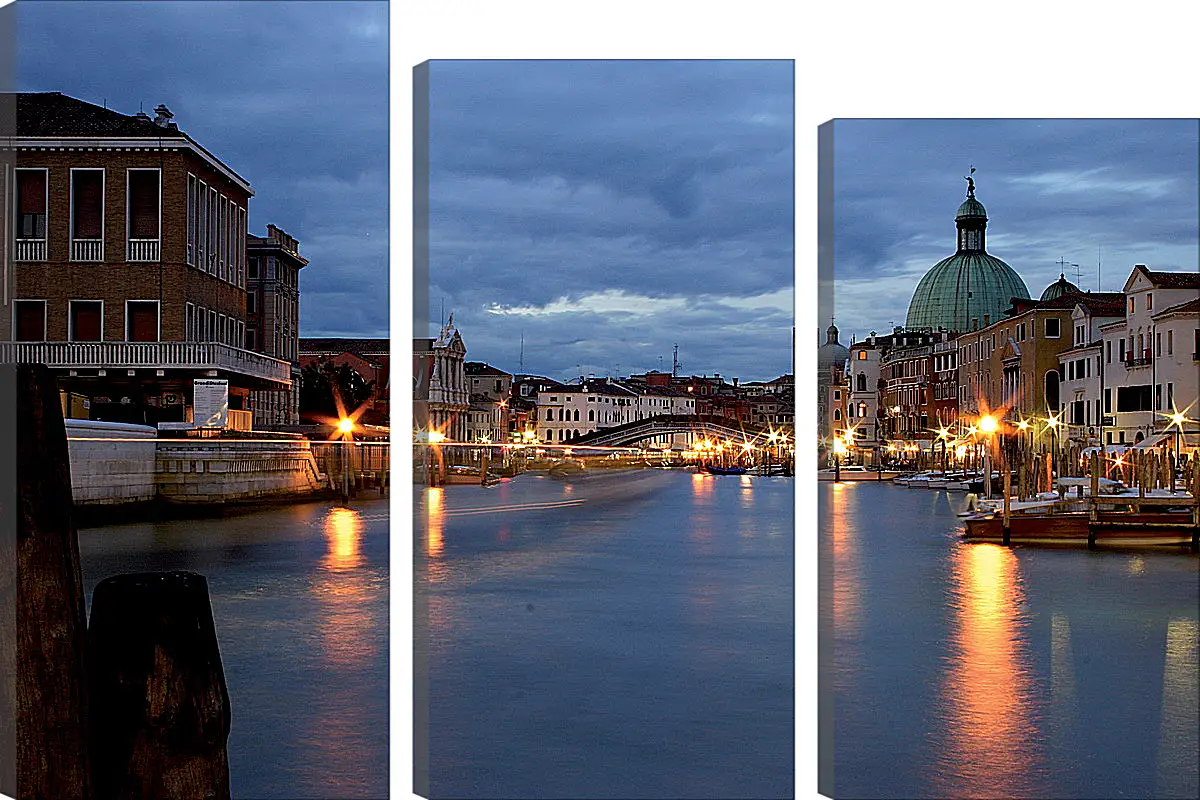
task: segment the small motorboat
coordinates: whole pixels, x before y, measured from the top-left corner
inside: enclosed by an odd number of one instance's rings
[[[489,471],[485,476],[478,467],[458,466],[451,466],[446,469],[442,482],[446,485],[479,485],[490,486],[499,481],[501,477]]]
[[[739,466],[721,466],[708,464],[704,466],[704,471],[714,475],[742,475],[747,473],[747,468]]]
[[[575,476],[583,474],[586,470],[584,463],[577,459],[562,459],[553,463],[550,467],[548,473],[551,477],[562,478]]]
[[[818,470],[818,481],[840,481],[844,482],[857,481],[894,481],[902,474],[896,471],[881,470],[859,466],[846,466],[839,469],[828,469]]]

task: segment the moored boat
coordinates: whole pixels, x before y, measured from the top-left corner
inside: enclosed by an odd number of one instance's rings
[[[828,469],[818,470],[818,481],[832,481],[839,480],[844,482],[855,481],[892,481],[902,474],[898,471],[878,470],[857,466],[849,466],[838,469]]]

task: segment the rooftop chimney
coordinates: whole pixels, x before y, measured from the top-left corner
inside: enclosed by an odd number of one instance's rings
[[[139,111],[135,116],[134,114],[136,120],[141,123],[149,123],[152,119],[143,111]]]
[[[165,105],[160,103],[154,110],[156,115],[153,122],[160,127],[168,127],[168,124],[174,115],[170,111]]]

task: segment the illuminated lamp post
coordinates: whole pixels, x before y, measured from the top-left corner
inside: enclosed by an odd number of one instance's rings
[[[944,477],[948,469],[948,458],[947,451],[949,435],[948,429],[943,425],[938,432],[938,439],[941,440],[943,453],[942,462],[942,471]]]
[[[1176,428],[1175,435],[1175,458],[1172,466],[1171,483],[1171,492],[1174,493],[1175,489],[1175,472],[1179,467],[1181,463],[1181,439],[1183,424],[1187,420],[1184,413],[1175,410],[1170,417],[1171,423],[1168,427],[1174,426]]]
[[[1057,428],[1061,423],[1060,416],[1052,414],[1046,419],[1047,428],[1051,431],[1052,437],[1052,446],[1053,460],[1056,470],[1055,474],[1057,478],[1058,440]]]
[[[840,482],[840,474],[841,458],[847,451],[846,445],[842,439],[835,439],[833,448],[835,469],[835,482]]]
[[[990,415],[984,415],[979,421],[978,430],[985,435],[987,444],[984,457],[984,463],[985,497],[990,499],[992,488],[992,467],[994,444],[994,435],[998,428],[997,420]]]
[[[427,431],[426,437],[426,441],[433,446],[435,458],[435,464],[434,473],[430,478],[430,486],[436,486],[441,484],[444,476],[444,468],[443,457],[440,446],[446,437],[442,432],[435,430]]]

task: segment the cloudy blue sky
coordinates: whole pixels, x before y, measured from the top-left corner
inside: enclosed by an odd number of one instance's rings
[[[1079,288],[1096,291],[1098,247],[1101,291],[1119,291],[1136,263],[1167,271],[1195,271],[1198,267],[1200,125],[1194,120],[861,120],[834,122],[835,309],[842,342],[904,323],[911,294],[925,271],[955,250],[954,213],[966,195],[965,174],[975,165],[976,196],[988,210],[987,250],[1017,270],[1034,298],[1060,275],[1059,258],[1080,266]],[[1066,266],[1067,278],[1076,282],[1076,268]]]
[[[766,380],[790,371],[793,316],[793,67],[790,61],[435,61],[430,64],[430,310],[435,329],[444,307],[464,336],[469,359],[486,361],[509,371],[519,370],[523,334],[525,370],[564,380],[581,374],[612,375],[672,367],[672,348],[677,343],[684,372]]]
[[[166,103],[180,128],[249,181],[256,193],[250,204],[249,232],[264,235],[268,222],[281,227],[300,241],[300,251],[311,263],[301,273],[301,336],[388,336],[388,7],[386,2],[42,2],[23,0],[18,5],[17,89],[28,91],[56,91],[130,115]]]

